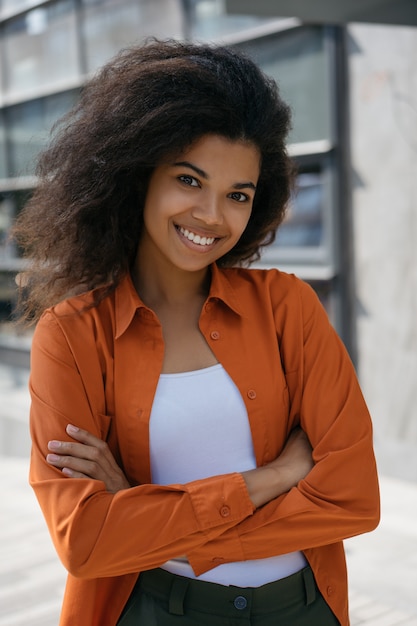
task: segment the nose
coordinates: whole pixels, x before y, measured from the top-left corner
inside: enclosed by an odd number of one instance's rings
[[[194,218],[211,226],[223,224],[223,214],[221,201],[214,195],[210,194],[203,198],[200,197],[199,202],[192,209],[191,213]]]

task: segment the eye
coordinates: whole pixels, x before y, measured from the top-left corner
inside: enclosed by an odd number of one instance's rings
[[[246,202],[250,200],[250,198],[247,194],[237,191],[230,194],[229,193],[229,197],[233,200],[240,203]]]
[[[193,187],[198,187],[200,186],[198,180],[192,176],[188,174],[185,174],[180,176],[179,175],[178,180],[179,180],[186,185]]]

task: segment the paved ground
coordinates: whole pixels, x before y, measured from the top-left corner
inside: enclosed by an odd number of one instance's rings
[[[0,626],[57,626],[60,606],[65,580],[65,573],[55,554],[35,498],[27,483],[29,441],[27,433],[27,419],[28,399],[26,390],[27,374],[21,370],[14,371],[0,367]],[[350,582],[351,626],[417,626],[417,484],[382,476],[381,481],[382,507],[382,521],[377,530],[372,533],[348,540],[346,545]]]

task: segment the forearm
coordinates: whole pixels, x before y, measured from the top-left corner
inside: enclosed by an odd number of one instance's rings
[[[76,577],[89,578],[120,575],[155,567],[169,559],[192,550],[215,537],[229,527],[237,524],[253,512],[253,507],[248,497],[244,482],[239,474],[226,475],[192,483],[165,487],[154,485],[143,485],[120,491],[116,494],[108,493],[101,482],[96,480],[64,478],[58,470],[48,468],[51,478],[40,480],[39,461],[34,460],[31,469],[31,483],[35,491],[49,527],[55,546],[65,567]]]
[[[260,507],[290,490],[294,485],[293,474],[285,469],[281,472],[275,468],[268,465],[260,468],[241,473],[244,479],[248,490],[249,496],[256,509]]]
[[[301,480],[295,488],[257,509],[250,519],[244,520],[234,528],[226,530],[215,539],[187,554],[197,576],[212,567],[212,555],[227,555],[227,561],[260,559],[338,542],[349,537],[373,530],[379,521],[379,495],[376,468],[372,455],[364,453],[371,443],[370,439],[359,442],[348,451],[330,454],[313,468],[305,480]]]
[[[271,556],[273,549],[275,554],[281,554],[339,542],[353,536],[371,531],[378,525],[380,515],[378,482],[375,464],[372,458],[362,459],[360,471],[349,461],[347,453],[343,471],[338,465],[340,459],[337,454],[331,454],[321,467],[316,466],[305,480],[300,481],[297,487],[256,511],[252,520],[244,520],[236,528],[240,543],[240,549],[246,559],[256,559]]]
[[[299,481],[306,477],[313,467],[312,450],[306,434],[300,428],[296,428],[291,433],[282,451],[276,459],[267,465],[242,473],[250,497],[255,507],[258,508],[284,494],[297,485]]]

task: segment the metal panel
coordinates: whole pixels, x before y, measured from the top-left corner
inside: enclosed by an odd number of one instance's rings
[[[259,16],[282,17],[297,17],[307,22],[318,23],[331,23],[364,22],[417,26],[417,0],[313,0],[260,0],[226,0],[226,11],[231,14],[255,14]]]

